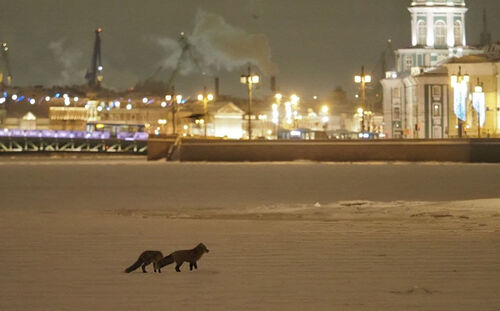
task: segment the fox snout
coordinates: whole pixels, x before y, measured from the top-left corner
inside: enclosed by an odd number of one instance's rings
[[[209,249],[206,249],[207,254],[209,251]]]

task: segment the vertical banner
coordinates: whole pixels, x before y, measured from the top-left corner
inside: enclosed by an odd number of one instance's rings
[[[473,108],[478,112],[479,118],[479,122],[480,126],[483,126],[485,122],[486,113],[485,100],[485,93],[483,92],[474,92],[473,95]]]
[[[468,92],[468,89],[467,82],[464,80],[459,83],[456,84],[454,88],[454,112],[457,117],[462,121],[466,121],[466,104]]]

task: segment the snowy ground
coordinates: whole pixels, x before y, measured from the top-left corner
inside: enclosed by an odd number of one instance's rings
[[[378,163],[358,164],[319,164],[315,163],[269,164],[210,164],[146,163],[141,160],[22,159],[0,160],[0,199],[0,310],[145,310],[153,308],[182,310],[498,310],[500,303],[500,165]],[[200,260],[198,271],[177,273],[169,266],[161,274],[121,273],[144,249],[158,249],[165,253],[194,246],[201,241],[212,251]]]

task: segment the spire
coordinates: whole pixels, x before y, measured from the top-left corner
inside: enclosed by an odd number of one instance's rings
[[[481,33],[480,40],[480,45],[483,46],[487,46],[491,44],[491,34],[488,30],[487,19],[486,9],[483,9],[483,32]]]

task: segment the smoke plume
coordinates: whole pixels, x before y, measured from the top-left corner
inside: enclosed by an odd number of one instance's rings
[[[83,53],[77,50],[64,47],[64,40],[50,42],[48,46],[57,62],[61,67],[59,75],[60,76],[53,81],[54,84],[65,85],[69,85],[77,83],[82,83],[85,71],[81,65],[81,60]]]
[[[195,21],[195,26],[191,34],[187,34],[187,41],[190,46],[189,51],[185,53],[180,72],[181,74],[185,74],[195,71],[203,71],[222,70],[233,71],[249,64],[258,67],[264,74],[271,75],[276,74],[277,70],[277,66],[271,61],[271,51],[268,39],[264,34],[250,34],[241,29],[229,24],[220,16],[200,10],[198,10]],[[168,38],[158,39],[158,42],[165,50],[168,56],[162,63],[163,67],[175,68],[179,59],[182,54],[182,46],[179,40],[175,40]]]

